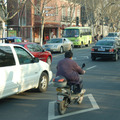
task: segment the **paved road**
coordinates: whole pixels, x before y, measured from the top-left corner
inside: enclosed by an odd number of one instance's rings
[[[82,65],[82,63],[86,63],[86,68],[85,66],[86,73],[83,77],[84,83],[84,87],[87,91],[85,95],[83,103],[80,105],[75,104],[70,106],[67,111],[65,115],[62,116],[58,115],[55,102],[56,98],[56,92],[54,87],[50,84],[46,93],[41,93],[37,92],[34,90],[27,91],[23,93],[16,95],[11,96],[7,98],[0,100],[0,120],[27,120],[25,119],[34,120],[50,120],[54,119],[59,120],[106,120],[120,120],[120,89],[120,59],[116,62],[115,62],[111,60],[105,60],[99,59],[93,62],[90,58],[90,51],[91,45],[90,47],[80,48],[76,48],[73,50],[74,54],[73,59],[80,65]],[[56,67],[57,63],[60,59],[64,58],[64,54],[59,54],[55,53],[54,55],[53,53],[53,63],[51,67],[52,71],[54,76],[56,72]]]

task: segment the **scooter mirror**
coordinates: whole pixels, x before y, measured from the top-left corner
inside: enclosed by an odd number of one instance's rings
[[[85,63],[83,63],[82,66],[83,69],[85,67]]]

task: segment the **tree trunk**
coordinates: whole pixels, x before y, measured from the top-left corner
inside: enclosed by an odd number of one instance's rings
[[[43,43],[43,37],[44,25],[44,17],[42,17],[41,29],[40,40],[40,44],[42,47]]]

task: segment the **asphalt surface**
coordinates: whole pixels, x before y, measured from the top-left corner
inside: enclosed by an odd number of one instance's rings
[[[111,60],[107,59],[97,59],[96,61],[92,61],[90,57],[90,52],[91,46],[88,47],[80,48],[74,48],[73,52],[74,54],[73,58],[81,67],[82,63],[86,63],[85,71],[86,69],[86,74],[82,76],[84,83],[84,87],[86,90],[85,96],[83,101],[81,105],[74,104],[69,107],[66,112],[65,115],[59,115],[57,111],[56,98],[56,89],[57,88],[53,87],[52,83],[49,84],[47,92],[43,93],[40,93],[35,90],[30,90],[17,95],[14,95],[4,99],[0,100],[0,120],[25,120],[27,119],[32,120],[50,120],[54,119],[59,120],[108,120],[120,120],[120,88],[120,60],[119,60],[115,62]],[[53,79],[56,73],[56,66],[59,60],[64,58],[64,53],[62,54],[57,53],[53,53],[53,59],[51,68],[53,72]]]

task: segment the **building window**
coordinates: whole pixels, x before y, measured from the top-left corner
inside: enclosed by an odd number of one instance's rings
[[[80,10],[78,8],[77,13],[78,18],[80,15]]]
[[[26,26],[26,21],[27,15],[26,11],[27,13],[26,8],[26,4],[24,8],[23,7],[24,12],[23,10],[20,20],[21,27],[22,26]]]
[[[65,6],[62,6],[62,21],[66,20],[65,19],[66,14],[65,16],[66,12],[65,14],[66,11],[65,10]]]
[[[70,21],[70,16],[71,18],[70,11],[70,6],[68,9],[68,21]]]
[[[58,15],[58,6],[56,4],[56,15]]]
[[[36,15],[40,15],[40,5],[36,5],[35,9],[34,10],[34,14]]]

